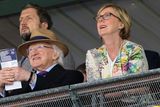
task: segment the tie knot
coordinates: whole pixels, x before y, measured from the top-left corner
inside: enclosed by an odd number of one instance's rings
[[[38,73],[39,76],[46,77],[47,71],[42,71]]]

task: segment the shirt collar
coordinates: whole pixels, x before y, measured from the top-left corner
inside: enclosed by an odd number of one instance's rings
[[[58,65],[56,64],[58,63],[54,64],[47,68],[45,71],[48,72],[55,66]],[[37,75],[39,72],[41,71],[37,71]]]

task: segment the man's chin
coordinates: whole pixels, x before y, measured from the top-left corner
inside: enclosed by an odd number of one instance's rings
[[[30,39],[31,33],[23,33],[22,35],[21,33],[21,38],[25,41],[29,41]]]

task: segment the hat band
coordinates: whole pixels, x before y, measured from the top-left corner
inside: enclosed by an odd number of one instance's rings
[[[32,37],[30,40],[30,41],[35,40],[45,39],[49,39],[49,38],[42,36],[35,36],[37,37]]]

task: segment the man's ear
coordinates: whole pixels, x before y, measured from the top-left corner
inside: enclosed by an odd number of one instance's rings
[[[52,58],[55,60],[57,60],[59,56],[60,55],[56,52],[53,52]]]
[[[43,22],[41,25],[41,27],[47,29],[48,27],[48,23],[47,22]]]

